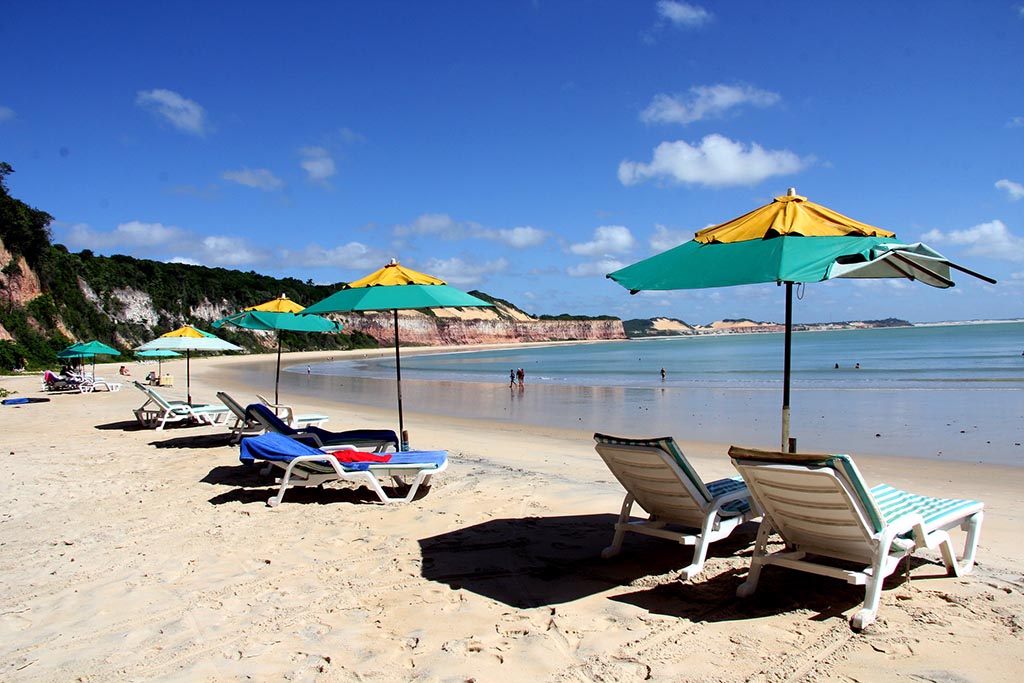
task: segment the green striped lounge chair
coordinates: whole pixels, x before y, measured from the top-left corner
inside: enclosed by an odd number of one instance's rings
[[[948,574],[958,576],[972,570],[983,516],[983,504],[975,501],[927,497],[910,493],[882,484],[868,488],[851,458],[846,455],[796,454],[733,447],[728,452],[763,514],[747,579],[736,591],[741,598],[755,593],[763,566],[773,565],[846,580],[849,584],[865,586],[865,599],[861,609],[851,617],[851,626],[857,631],[872,623],[877,615],[883,581],[896,570],[901,559],[922,548],[938,549]],[[949,532],[958,526],[967,533],[962,559],[956,558]],[[767,551],[768,538],[776,531],[786,546],[774,554]],[[865,567],[859,570],[838,566],[837,560]]]
[[[739,476],[706,482],[697,474],[671,437],[644,439],[625,438],[597,433],[594,437],[596,450],[626,492],[614,530],[613,543],[602,551],[602,557],[612,557],[620,552],[626,531],[672,540],[687,546],[695,546],[692,562],[681,571],[680,580],[687,580],[702,571],[710,543],[727,537],[740,525],[756,517],[759,513],[750,506],[748,488]],[[631,515],[634,502],[647,513],[648,519],[634,519]]]

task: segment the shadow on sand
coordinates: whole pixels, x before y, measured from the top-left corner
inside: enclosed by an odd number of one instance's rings
[[[616,514],[592,514],[588,515],[533,518],[497,519],[448,533],[420,540],[424,578],[476,593],[516,608],[561,604],[630,584],[646,577],[657,577],[659,582],[674,582],[670,575],[691,563],[693,549],[659,539],[632,534],[627,537],[622,553],[614,558],[602,559],[600,553],[610,542]],[[728,556],[749,548],[757,526],[747,525],[727,539],[711,546],[709,559]],[[729,578],[731,596],[739,580]]]
[[[237,466],[216,466],[200,481],[204,483],[235,488],[217,495],[208,500],[211,504],[218,505],[235,502],[246,504],[253,503],[265,504],[269,498],[277,494],[279,486],[274,483],[275,477],[283,471],[275,467],[269,474],[262,474],[263,466],[237,465]],[[379,498],[371,491],[363,487],[353,488],[342,484],[317,487],[292,487],[288,489],[281,505],[327,505],[339,503],[362,504],[380,504]],[[416,499],[426,492],[422,488]]]

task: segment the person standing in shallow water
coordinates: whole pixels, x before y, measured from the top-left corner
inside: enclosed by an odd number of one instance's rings
[[[516,377],[518,381],[519,386],[522,387],[525,385],[525,372],[523,368],[519,368],[516,372]]]
[[[663,381],[666,377],[666,372],[665,368],[661,368],[660,373],[662,379]]]

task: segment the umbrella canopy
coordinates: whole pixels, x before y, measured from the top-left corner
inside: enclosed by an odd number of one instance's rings
[[[297,313],[305,309],[304,307],[289,299],[285,293],[279,297],[255,306],[249,307],[243,310],[251,310],[278,313]]]
[[[994,283],[991,279],[952,263],[933,250],[921,244],[906,245],[898,242],[894,233],[854,220],[809,201],[790,190],[790,194],[736,219],[698,232],[693,240],[607,275],[634,294],[640,291],[710,288],[772,282],[786,284],[786,309],[781,450],[790,450],[789,429],[792,319],[792,287],[794,283],[818,282],[835,278],[905,278],[942,288],[953,286],[949,269],[955,269]]]
[[[259,305],[247,308],[240,312],[214,322],[213,326],[219,328],[227,323],[245,329],[271,331],[275,331],[277,340],[277,363],[275,381],[275,403],[279,402],[279,386],[282,344],[281,339],[281,331],[332,333],[340,332],[342,327],[339,323],[314,315],[296,315],[305,308],[284,296]]]
[[[181,354],[175,351],[164,349],[149,349],[151,350],[141,351],[136,353],[135,356],[142,358],[156,358],[158,361],[158,376],[162,375],[162,360],[165,358],[181,357]]]
[[[306,308],[302,314],[318,314],[336,312],[369,311],[393,311],[394,326],[397,391],[400,434],[403,442],[403,447],[407,446],[402,403],[398,310],[450,307],[490,307],[492,304],[448,285],[445,281],[401,266],[398,261],[392,259],[389,264],[365,277],[349,283],[325,299]]]
[[[190,352],[194,350],[201,351],[242,351],[242,348],[192,326],[188,325],[164,334],[136,348],[136,351],[163,350],[186,351],[186,390],[188,403],[192,404],[192,398],[190,392]]]
[[[67,347],[57,354],[57,359],[81,359],[85,357],[92,357],[92,374],[95,379],[95,355],[120,355],[120,351],[98,341],[94,340],[89,342],[77,342]]]

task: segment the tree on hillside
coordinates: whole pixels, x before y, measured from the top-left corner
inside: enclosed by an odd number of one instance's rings
[[[24,256],[31,267],[36,268],[49,247],[51,237],[49,227],[54,218],[45,212],[32,208],[23,202],[10,196],[5,179],[15,171],[7,162],[0,162],[0,239],[13,256]],[[11,264],[2,264],[5,268]]]

